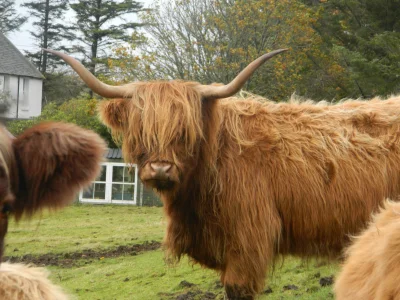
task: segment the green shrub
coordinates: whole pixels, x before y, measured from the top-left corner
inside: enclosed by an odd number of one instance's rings
[[[109,131],[106,126],[101,123],[97,115],[97,109],[98,99],[89,99],[75,98],[60,104],[52,102],[47,104],[42,110],[42,114],[38,117],[26,120],[18,120],[12,121],[7,124],[7,128],[12,134],[17,135],[21,133],[28,128],[40,122],[47,121],[53,121],[73,123],[87,129],[90,129],[96,132],[106,140],[110,148],[114,148],[117,147],[111,136]]]

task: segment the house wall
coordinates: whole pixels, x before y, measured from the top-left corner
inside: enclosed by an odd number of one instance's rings
[[[29,117],[36,117],[40,115],[42,110],[42,92],[43,80],[35,78],[29,78],[29,88],[28,93],[29,113]]]
[[[42,98],[42,85],[43,81],[40,79],[18,76],[0,74],[0,81],[4,82],[0,89],[4,92],[8,92],[11,100],[10,105],[7,111],[0,113],[0,117],[7,118],[19,118],[24,119],[38,116],[41,114]]]

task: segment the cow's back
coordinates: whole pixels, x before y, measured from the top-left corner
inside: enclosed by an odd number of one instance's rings
[[[400,192],[400,146],[398,142],[400,117],[400,101],[393,99],[382,101],[350,101],[334,105],[317,105],[309,103],[288,103],[276,104],[271,102],[250,104],[240,100],[233,106],[227,99],[221,106],[224,117],[222,124],[220,163],[220,182],[229,182],[229,190],[220,195],[221,201],[231,201],[232,195],[237,195],[237,201],[246,198],[246,206],[258,205],[259,211],[271,211],[265,208],[272,205],[282,225],[279,249],[281,253],[297,254],[301,256],[339,254],[348,241],[348,236],[359,232],[367,223],[372,212],[376,211],[380,203],[387,197],[395,198]],[[254,142],[240,145],[234,134],[229,132],[233,117],[229,114],[239,115],[243,133],[242,139]],[[271,219],[269,215],[264,217],[266,230]],[[243,181],[248,182],[247,190],[243,191]],[[259,218],[259,213],[255,213],[248,218]],[[243,213],[253,213],[243,207]]]

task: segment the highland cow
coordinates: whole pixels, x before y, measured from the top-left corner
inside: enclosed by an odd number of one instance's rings
[[[46,269],[19,264],[2,263],[0,266],[0,299],[5,300],[68,300],[69,298],[67,294],[59,287],[51,283],[51,282],[48,278],[49,273]]]
[[[16,138],[12,137],[5,128],[0,126],[0,262],[3,255],[4,239],[7,232],[9,216],[14,216],[18,221],[22,217],[29,217],[40,210],[61,208],[74,201],[77,192],[91,183],[96,177],[100,171],[100,166],[105,150],[105,142],[96,134],[72,124],[54,123],[48,123],[40,124],[28,129]]]
[[[168,223],[164,244],[169,254],[176,258],[187,255],[201,265],[219,271],[229,299],[252,299],[263,288],[267,271],[278,255],[292,254],[302,257],[339,255],[348,241],[348,235],[358,233],[368,221],[370,215],[386,197],[394,197],[400,193],[400,97],[393,97],[386,100],[374,99],[370,101],[349,100],[336,104],[291,101],[287,103],[275,103],[259,96],[249,95],[243,99],[234,96],[258,67],[268,59],[285,50],[278,50],[258,58],[247,67],[228,85],[203,85],[199,83],[175,80],[171,81],[137,82],[121,86],[110,86],[99,81],[75,59],[62,53],[50,51],[67,61],[93,91],[112,100],[101,102],[100,117],[112,130],[114,135],[122,138],[124,159],[130,163],[138,163],[140,180],[158,191],[163,201]]]
[[[354,243],[346,251],[346,259],[341,272],[338,277],[335,284],[335,291],[337,300],[343,300],[347,299],[356,300],[361,300],[370,299],[381,300],[400,299],[400,203],[395,203],[387,200],[383,209],[374,217],[373,221],[364,232],[354,239]]]

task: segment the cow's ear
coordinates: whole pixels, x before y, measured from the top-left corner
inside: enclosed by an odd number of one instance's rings
[[[74,201],[78,191],[86,187],[98,176],[106,147],[105,142],[95,133],[72,124],[58,123],[43,123],[29,129],[13,140],[13,149],[18,167],[19,181],[14,204],[14,212],[17,220],[23,215],[30,216],[37,211],[45,208],[54,209],[60,208]]]
[[[128,121],[127,116],[128,118],[128,112],[129,100],[125,99],[111,99],[113,100],[108,100],[100,102],[99,107],[99,113],[101,121],[107,126],[116,131],[122,131],[124,126]]]

